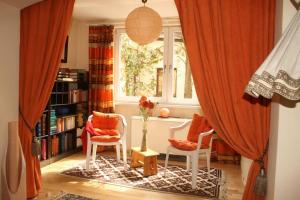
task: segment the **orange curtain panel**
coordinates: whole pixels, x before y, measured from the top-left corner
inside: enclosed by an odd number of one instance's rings
[[[98,111],[108,113],[114,112],[113,99],[113,32],[114,26],[90,26],[89,29],[89,92],[89,112],[91,115],[92,111]]]
[[[58,67],[60,62],[63,49],[71,20],[74,3],[74,0],[45,0],[21,10],[20,41],[20,58],[19,81],[19,134],[26,162],[27,184],[27,198],[32,198],[36,196],[41,187],[41,178],[40,165],[37,157],[33,156],[31,151],[32,145],[32,135],[31,130],[35,125],[38,119],[41,115],[47,103],[58,71]]]
[[[265,99],[252,99],[250,96],[244,95],[244,90],[250,77],[264,60],[272,48],[274,39],[274,30],[275,0],[175,0],[179,15],[196,90],[201,106],[209,122],[219,135],[223,139],[235,150],[242,155],[253,160],[259,159],[267,145],[269,134],[270,102]],[[263,197],[254,195],[253,189],[256,177],[260,168],[257,162],[253,162],[249,174],[247,184],[245,188],[243,199],[252,200],[263,199]]]

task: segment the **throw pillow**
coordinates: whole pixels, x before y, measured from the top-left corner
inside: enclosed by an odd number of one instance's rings
[[[197,114],[194,114],[193,117],[191,125],[187,136],[187,140],[193,142],[198,143],[198,138],[200,133],[208,131],[212,129],[212,128],[209,124],[205,117],[201,116]],[[210,138],[211,140],[212,135],[207,136],[203,137],[202,142],[203,145],[209,146]]]
[[[113,114],[107,114],[99,112],[93,111],[93,116],[92,123],[94,128],[103,129],[116,129],[118,122],[119,119],[117,115]]]

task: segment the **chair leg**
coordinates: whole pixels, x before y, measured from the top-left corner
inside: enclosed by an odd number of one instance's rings
[[[126,141],[124,141],[122,142],[122,146],[123,156],[124,168],[127,169],[127,152]]]
[[[186,168],[188,172],[190,169],[191,159],[189,155],[186,156],[186,160],[187,164],[186,162]]]
[[[210,179],[210,152],[206,152],[207,165],[208,175],[208,179]]]
[[[116,146],[117,160],[119,163],[120,161],[120,144],[117,144]]]
[[[167,166],[168,166],[169,154],[169,150],[167,150],[166,155],[165,163],[164,176],[166,176]]]
[[[97,144],[92,144],[93,148],[92,153],[92,161],[95,162],[97,150]]]
[[[86,160],[86,170],[89,170],[89,165],[91,157],[91,142],[89,141],[88,140],[87,145]]]
[[[198,156],[197,154],[193,154],[191,160],[192,158],[192,189],[196,189],[197,176],[198,170]]]

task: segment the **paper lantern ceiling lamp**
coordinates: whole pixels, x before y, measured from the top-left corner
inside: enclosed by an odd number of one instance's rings
[[[144,6],[134,9],[127,17],[125,25],[126,28],[126,32],[130,39],[139,44],[142,45],[148,44],[152,42],[158,38],[161,33],[162,29],[162,21],[160,16],[157,12],[150,8],[145,6],[146,1],[148,0],[141,0],[144,4]]]

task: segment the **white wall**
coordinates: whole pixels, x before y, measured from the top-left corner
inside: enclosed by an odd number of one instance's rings
[[[267,200],[279,200],[283,199],[288,200],[293,200],[300,199],[300,192],[299,188],[300,184],[300,155],[299,157],[300,147],[299,143],[300,139],[300,102],[294,102],[286,100],[283,98],[277,96],[273,98],[271,116],[271,129],[269,153],[268,183],[268,193]],[[289,0],[277,0],[277,11],[276,36],[278,37],[286,27],[296,12],[295,8],[291,4]]]
[[[67,63],[62,63],[61,62],[60,67],[75,69],[84,69],[88,70],[88,63],[89,65],[88,56],[88,25],[85,23],[77,20],[73,20],[70,29],[69,33],[68,52],[68,56]]]
[[[73,20],[71,24],[68,36],[68,50],[67,63],[62,63],[61,62],[60,67],[67,68],[76,68],[76,63],[77,51],[76,53],[77,47],[77,21]]]
[[[80,69],[84,69],[88,70],[89,68],[88,52],[89,42],[88,34],[89,32],[89,28],[87,24],[79,21],[77,25],[77,48],[76,55],[77,53],[76,62],[76,68]]]
[[[7,137],[8,127],[7,123],[10,121],[18,121],[18,95],[19,73],[19,38],[20,30],[19,26],[20,22],[19,17],[19,9],[18,9],[0,1],[0,78],[1,82],[0,87],[0,139],[0,163],[3,163],[4,151],[7,145]],[[1,174],[0,177],[1,180]]]

